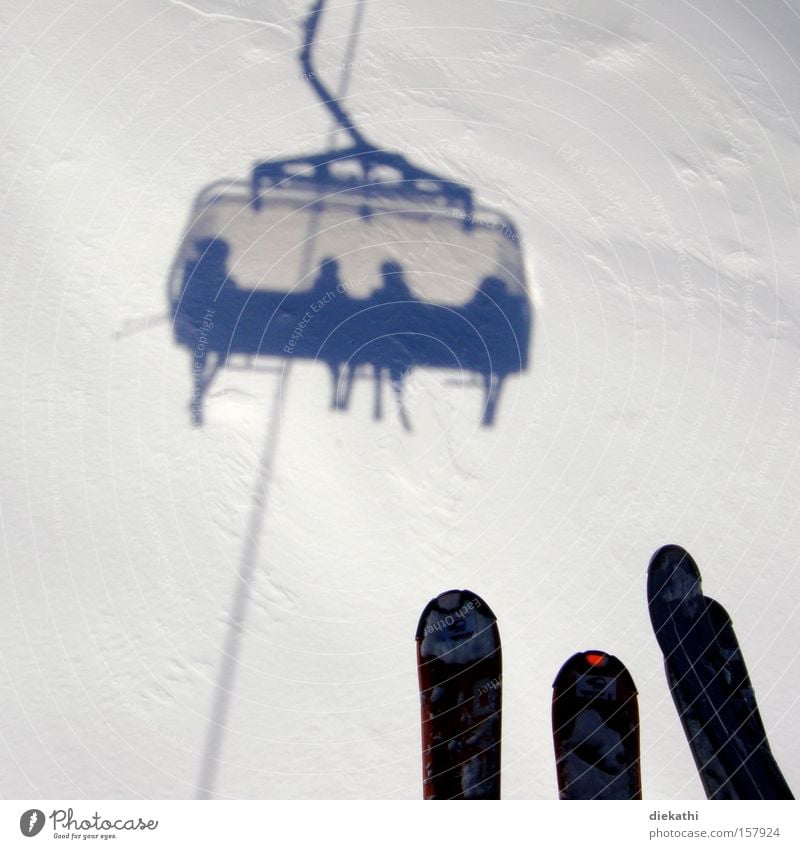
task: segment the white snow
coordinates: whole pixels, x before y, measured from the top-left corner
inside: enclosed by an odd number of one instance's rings
[[[667,687],[645,600],[646,563],[657,546],[674,541],[689,549],[702,571],[704,591],[727,607],[739,636],[774,753],[790,785],[800,789],[800,700],[796,680],[800,538],[797,421],[800,392],[800,248],[797,213],[800,10],[793,0],[761,3],[555,0],[549,6],[508,0],[366,0],[358,40],[349,38],[358,2],[332,0],[322,24],[316,65],[370,139],[474,188],[477,200],[513,220],[521,236],[534,313],[530,369],[505,383],[494,428],[480,427],[481,392],[445,372],[413,370],[407,389],[411,433],[392,413],[373,421],[371,386],[360,381],[348,411],[330,410],[330,377],[322,364],[265,360],[222,374],[209,392],[203,429],[190,423],[191,359],[173,340],[166,307],[169,276],[198,191],[216,179],[247,179],[253,162],[327,148],[332,123],[302,76],[297,57],[307,0],[146,0],[121,4],[12,0],[2,8],[2,312],[2,580],[0,591],[1,797],[420,798],[421,762],[414,633],[421,608],[442,590],[466,587],[482,596],[498,617],[504,653],[504,797],[556,798],[550,719],[551,681],[566,657],[588,647],[611,652],[628,665],[640,693],[644,798],[702,798],[702,790]]]

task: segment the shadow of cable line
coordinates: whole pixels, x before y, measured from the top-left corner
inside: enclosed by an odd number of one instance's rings
[[[211,799],[214,795],[221,763],[221,753],[228,724],[236,674],[251,596],[251,587],[257,568],[261,534],[268,514],[269,494],[281,431],[283,403],[293,362],[288,360],[281,371],[275,388],[257,475],[253,488],[246,535],[240,558],[227,629],[206,738],[201,755],[200,770],[197,780],[197,799]],[[359,0],[348,44],[342,82],[339,88],[339,96],[343,95],[349,82],[349,70],[356,47],[364,9],[364,0]],[[310,271],[313,241],[318,225],[318,215],[314,214],[309,221],[305,242],[306,248],[303,264],[304,276]],[[319,0],[316,11],[317,20],[325,1]],[[313,37],[314,29],[306,31]]]
[[[251,595],[251,588],[258,561],[260,536],[268,514],[269,494],[280,435],[282,405],[288,382],[288,365],[278,379],[272,401],[269,421],[252,496],[246,536],[241,555],[220,666],[207,734],[201,757],[200,770],[197,781],[197,799],[208,799],[213,797],[221,761],[220,756],[227,728],[236,675]]]

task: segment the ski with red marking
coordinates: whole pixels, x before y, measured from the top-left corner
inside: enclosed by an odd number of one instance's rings
[[[552,720],[559,798],[567,800],[610,799],[641,799],[641,788],[637,691],[628,670],[616,657],[600,651],[587,651],[573,655],[560,669],[553,686]]]

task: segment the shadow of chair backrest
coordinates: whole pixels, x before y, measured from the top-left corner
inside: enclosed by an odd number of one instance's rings
[[[402,156],[349,153],[343,157],[297,159],[257,166],[253,183],[212,187],[199,196],[169,284],[176,339],[193,354],[195,421],[200,423],[203,396],[218,367],[256,356],[317,360],[329,365],[334,379],[333,405],[346,408],[354,375],[365,368],[377,379],[388,375],[402,407],[402,379],[414,367],[429,367],[458,370],[480,376],[486,390],[483,424],[491,424],[503,378],[527,368],[531,319],[519,237],[511,222],[492,211],[473,208],[469,191],[451,182],[413,179],[413,169],[396,167]]]

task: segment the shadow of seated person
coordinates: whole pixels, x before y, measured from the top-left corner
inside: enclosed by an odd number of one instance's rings
[[[374,293],[373,297],[380,302],[405,302],[415,299],[405,279],[402,267],[399,263],[392,261],[387,261],[381,264],[380,271],[382,279],[382,286]]]
[[[226,318],[230,311],[224,293],[236,287],[228,272],[229,245],[221,238],[203,238],[195,240],[194,245],[197,257],[185,263],[181,296],[175,310],[174,319],[176,334],[192,351],[191,367],[193,384],[192,400],[189,405],[193,412],[193,424],[202,425],[202,399],[219,368],[227,345],[229,334],[226,328]]]
[[[501,278],[490,276],[484,279],[474,297],[464,308],[464,315],[473,335],[473,341],[462,353],[465,368],[482,374],[486,396],[483,418],[483,424],[492,425],[503,381],[509,375],[525,369],[527,357],[527,303],[525,298],[510,293],[507,285]]]
[[[235,281],[229,276],[228,263],[230,248],[227,242],[220,238],[204,238],[194,241],[198,258],[186,262],[184,278],[183,306],[190,309],[201,303],[212,308],[221,293],[229,287],[236,287]]]

